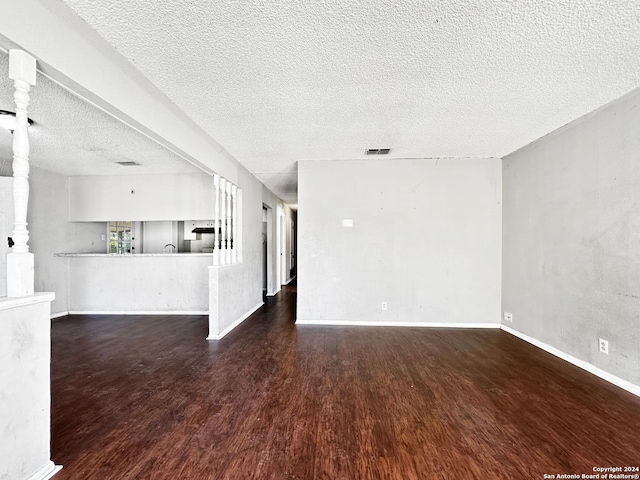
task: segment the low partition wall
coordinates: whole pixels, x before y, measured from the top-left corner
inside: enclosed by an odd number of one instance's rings
[[[80,255],[58,254],[69,258],[70,266],[69,313],[116,314],[194,314],[205,315],[209,313],[209,288],[208,269],[213,263],[212,254],[180,254],[118,255],[90,254]]]
[[[246,286],[250,284],[247,268],[243,263],[223,266],[213,266],[209,268],[209,333],[208,340],[217,340],[222,338],[263,305],[261,298],[255,300]]]
[[[0,384],[0,478],[20,480],[39,480],[49,478],[61,468],[54,465],[50,458],[50,417],[51,405],[50,382],[51,346],[50,333],[50,308],[54,293],[39,293],[32,296],[14,298],[0,297]]]

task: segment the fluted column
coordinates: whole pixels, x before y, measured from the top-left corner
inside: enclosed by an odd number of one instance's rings
[[[24,51],[18,50],[10,50],[10,61],[9,76],[14,82],[14,99],[16,106],[16,125],[13,135],[13,175],[14,229],[12,235],[14,243],[11,252],[7,257],[7,291],[9,297],[19,297],[33,295],[34,291],[34,258],[28,247],[29,234],[27,227],[27,216],[29,192],[29,146],[27,109],[30,99],[29,95],[30,87],[36,84],[36,60]]]

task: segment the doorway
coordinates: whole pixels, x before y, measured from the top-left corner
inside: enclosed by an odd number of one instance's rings
[[[267,207],[263,205],[262,216],[262,284],[263,298],[266,297],[268,290],[268,211]]]
[[[281,223],[281,235],[282,241],[281,245],[282,249],[280,255],[280,262],[282,285],[286,284],[288,282],[287,265],[287,238],[286,231],[287,233],[286,222],[286,217],[283,215],[281,215],[282,222]]]
[[[274,259],[276,252],[274,248],[274,234],[277,238],[277,233],[274,228],[274,222],[273,209],[267,205],[263,204],[263,223],[262,227],[263,235],[263,243],[262,247],[263,251],[263,270],[262,274],[263,282],[263,292],[265,287],[265,277],[266,279],[266,296],[273,296],[280,290],[275,288],[277,280],[273,277],[277,275],[277,271],[274,267]],[[266,236],[265,234],[266,227]]]
[[[286,217],[282,209],[278,207],[278,218],[277,243],[278,263],[277,267],[278,277],[278,289],[287,282],[288,278],[287,273],[287,238]]]

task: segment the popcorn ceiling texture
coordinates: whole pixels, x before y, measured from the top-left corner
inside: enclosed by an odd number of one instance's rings
[[[295,201],[297,159],[362,159],[365,148],[391,147],[391,158],[456,157],[501,157],[640,86],[640,2],[608,0],[434,1],[365,0],[357,2],[283,0],[204,2],[189,0],[63,0],[226,149],[285,200]]]
[[[172,173],[195,172],[200,170],[176,155],[102,111],[73,95],[46,77],[38,74],[35,87],[30,92],[29,116],[35,123],[30,129],[30,162],[33,166],[64,175],[124,175],[152,173]],[[0,176],[12,176],[12,135],[7,131],[0,128]],[[0,74],[0,109],[15,111],[13,83],[6,74]],[[0,50],[0,72],[9,72],[9,55]],[[136,161],[142,165],[128,168],[114,163],[118,161]]]

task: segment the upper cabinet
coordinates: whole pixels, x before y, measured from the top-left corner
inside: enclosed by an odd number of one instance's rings
[[[186,174],[156,175],[99,176],[71,176],[69,183],[69,221],[110,221],[114,219],[124,219],[134,221],[151,221],[209,219],[214,217],[214,202],[213,177],[204,173],[184,173]]]

